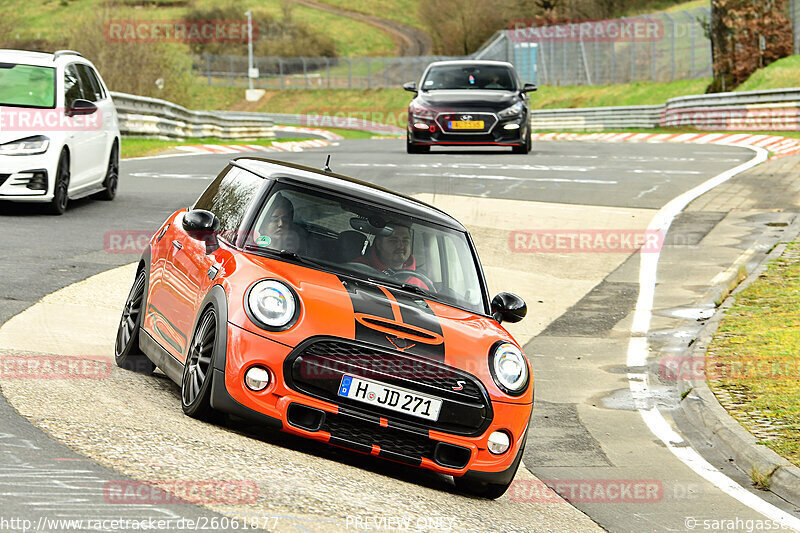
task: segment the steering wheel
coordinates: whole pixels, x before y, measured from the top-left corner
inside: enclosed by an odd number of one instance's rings
[[[371,266],[367,264],[359,262],[354,261],[350,261],[350,262],[343,263],[348,267],[360,272],[368,274],[374,274],[380,271]]]
[[[399,270],[394,273],[394,277],[399,278],[406,275],[405,282],[407,282],[409,278],[414,277],[426,284],[428,290],[434,293],[437,292],[434,284],[432,280],[425,275],[420,272],[412,270]]]

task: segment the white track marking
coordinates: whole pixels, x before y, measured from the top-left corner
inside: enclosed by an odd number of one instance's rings
[[[637,409],[651,432],[660,439],[675,456],[699,475],[736,500],[769,518],[800,531],[800,519],[761,499],[719,471],[709,463],[674,430],[656,407],[649,407],[650,392],[647,373],[628,373],[629,387]],[[636,305],[627,356],[627,365],[632,368],[645,366],[649,354],[647,337],[650,327],[660,252],[641,254],[639,282],[639,294]],[[675,198],[657,212],[648,227],[648,231],[661,231],[666,233],[675,217],[693,200],[736,175],[761,163],[768,158],[768,152],[761,148],[751,148],[757,153],[752,159],[709,180]]]
[[[397,173],[398,176],[445,177],[465,179],[495,180],[502,181],[537,182],[572,183],[611,185],[619,184],[617,181],[613,181],[586,179],[548,178],[525,178],[513,176],[489,175],[463,174],[445,172],[443,173]]]
[[[444,169],[442,168],[463,169],[490,170],[513,170],[546,171],[581,172],[587,172],[597,170],[597,167],[554,165],[529,165],[470,163],[431,163],[427,164],[385,163],[344,163],[339,166],[348,167],[363,167],[386,168],[403,168]]]

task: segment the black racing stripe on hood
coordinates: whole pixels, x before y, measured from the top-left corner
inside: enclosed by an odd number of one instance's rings
[[[371,283],[339,278],[350,297],[353,306],[355,325],[355,339],[394,350],[398,350],[442,362],[445,355],[445,348],[441,323],[426,302],[420,297],[393,289],[385,288],[395,301],[391,301],[380,287]],[[359,321],[355,316],[365,318],[374,317],[378,319],[374,321],[384,324],[398,324],[398,330],[394,333],[364,324],[370,320]],[[429,342],[421,342],[409,340],[404,333],[410,326],[428,333]],[[393,304],[400,308],[400,322],[395,321]]]

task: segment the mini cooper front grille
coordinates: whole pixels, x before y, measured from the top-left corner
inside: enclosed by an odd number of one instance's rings
[[[302,343],[287,357],[284,367],[284,375],[289,386],[297,391],[375,416],[379,416],[418,428],[432,429],[463,435],[478,435],[487,427],[492,418],[491,403],[483,386],[478,379],[466,372],[423,357],[347,340],[331,338],[315,338]],[[425,420],[410,414],[400,413],[339,396],[338,392],[344,375],[357,376],[433,396],[442,400],[442,407],[437,421]]]

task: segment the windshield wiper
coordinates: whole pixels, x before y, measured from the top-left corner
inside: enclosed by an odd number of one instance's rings
[[[367,278],[369,282],[388,285],[394,288],[418,294],[427,297],[433,296],[434,294],[417,285],[406,283],[400,283],[382,278]]]
[[[265,248],[250,247],[251,249],[255,249],[279,256],[285,258],[291,259],[302,264],[314,266],[316,267],[327,268],[327,266],[306,257],[300,255],[295,252],[281,249],[281,250]]]

